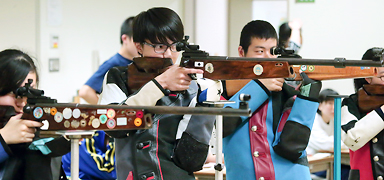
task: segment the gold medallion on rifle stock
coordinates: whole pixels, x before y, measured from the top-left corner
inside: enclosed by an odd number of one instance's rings
[[[212,73],[214,70],[213,64],[212,63],[208,63],[205,65],[205,69],[208,73]]]
[[[253,70],[254,74],[258,76],[262,74],[263,72],[263,66],[259,64],[258,64],[254,66]]]

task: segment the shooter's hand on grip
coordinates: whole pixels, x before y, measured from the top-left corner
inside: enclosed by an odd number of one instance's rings
[[[190,76],[187,74],[203,74],[203,70],[197,69],[188,68],[180,67],[177,65],[173,65],[163,73],[156,77],[155,78],[156,81],[165,89],[167,89],[171,91],[180,91],[187,90],[192,80]]]
[[[7,144],[17,144],[21,143],[32,142],[33,139],[35,135],[34,134],[36,130],[36,127],[40,127],[44,125],[40,122],[29,120],[25,120],[21,119],[22,114],[18,114],[18,115],[11,117],[10,119],[5,126],[1,129],[0,128],[0,133],[4,140]]]

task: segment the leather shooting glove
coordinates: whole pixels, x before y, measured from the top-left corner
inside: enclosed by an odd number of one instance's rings
[[[317,101],[318,101],[318,99],[319,93],[322,87],[322,82],[320,81],[313,80],[308,77],[304,72],[301,72],[300,75],[302,78],[303,79],[302,84],[300,88],[300,93],[301,95]]]

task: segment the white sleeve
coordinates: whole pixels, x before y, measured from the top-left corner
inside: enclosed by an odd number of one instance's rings
[[[355,151],[362,147],[369,141],[384,129],[384,122],[380,115],[374,110],[356,122],[351,128],[346,130],[346,133],[343,129],[341,132],[341,137],[345,145],[347,145],[351,150]],[[341,110],[341,115],[342,119],[346,119],[349,121],[343,121],[345,122],[349,122],[357,119],[354,115],[349,112],[347,106],[343,106]]]
[[[154,82],[155,81],[150,81],[144,85],[137,93],[130,96],[128,98],[125,102],[127,105],[138,106],[155,106],[157,101],[163,97],[165,95],[164,94]]]
[[[108,71],[104,77],[102,88],[102,92],[100,95],[99,99],[98,104],[103,105],[107,105],[113,103],[120,103],[126,99],[127,97],[123,91],[114,83],[108,83],[107,85],[107,77],[109,73]]]

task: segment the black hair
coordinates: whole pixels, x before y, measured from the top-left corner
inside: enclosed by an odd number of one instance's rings
[[[384,49],[380,47],[375,47],[368,49],[364,54],[361,60],[367,60],[380,61],[381,57],[382,54]],[[354,84],[355,92],[357,92],[364,84],[368,84],[368,82],[364,79],[366,78],[355,78],[354,80]]]
[[[168,8],[162,7],[156,7],[142,12],[136,16],[133,22],[133,41],[135,42],[142,43],[148,40],[152,43],[157,44],[168,44],[168,39],[174,42],[177,42],[182,40],[184,36],[184,28],[181,20],[177,13],[172,10]]]
[[[120,41],[122,45],[123,43],[122,38],[121,38],[124,34],[131,38],[133,34],[132,29],[132,25],[134,17],[135,16],[130,16],[132,17],[127,18],[123,23],[121,26],[120,35]]]
[[[241,32],[240,43],[239,45],[243,47],[244,53],[246,54],[253,38],[266,39],[270,39],[270,38],[278,40],[277,34],[275,29],[274,28],[269,22],[261,20],[253,20],[244,26]]]
[[[291,35],[292,30],[289,26],[288,22],[286,22],[281,25],[280,24],[279,31],[279,41],[278,45],[282,47],[286,47]]]
[[[38,76],[37,69],[31,57],[25,53],[19,50],[13,49],[7,49],[0,52],[0,97],[14,91],[21,86],[27,76],[30,72],[34,72],[36,75],[36,81],[37,79],[36,85],[38,82]]]
[[[335,91],[331,89],[325,89],[323,90],[319,93],[319,97],[318,98],[320,103],[323,102],[327,101],[332,100],[335,98],[333,97],[329,97],[327,96],[334,95],[338,95],[340,94]]]
[[[325,89],[323,90],[319,93],[318,100],[319,98],[319,103],[325,102],[331,100],[335,99],[333,98],[335,97],[329,97],[327,96],[334,95],[338,95],[340,94],[335,91],[331,89]],[[320,109],[318,109],[317,112],[318,114],[322,115],[322,113]]]

